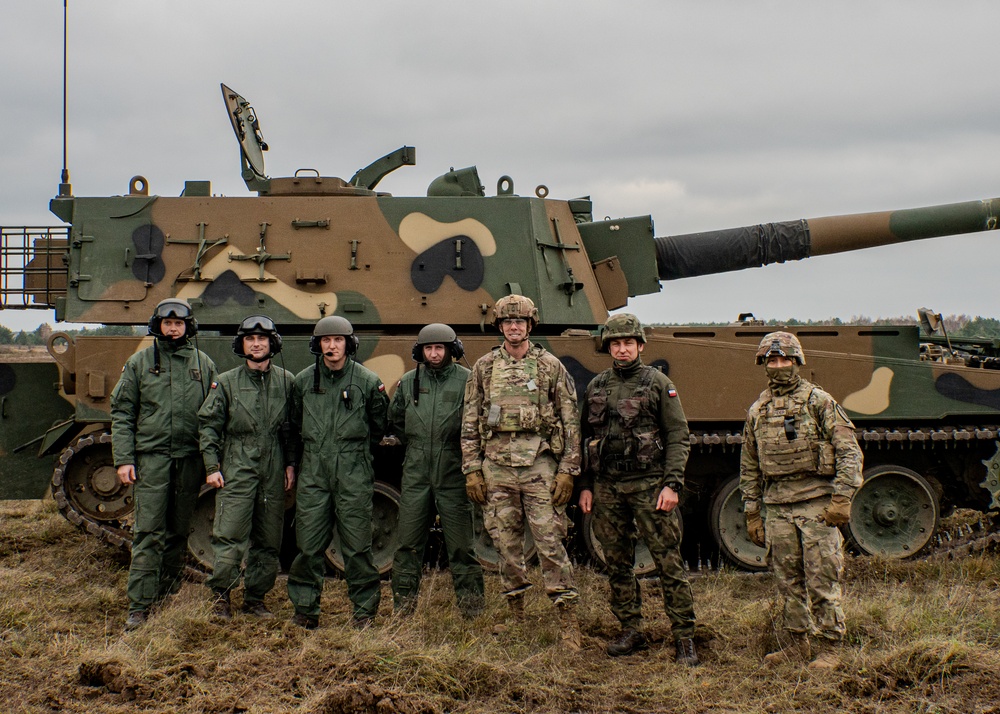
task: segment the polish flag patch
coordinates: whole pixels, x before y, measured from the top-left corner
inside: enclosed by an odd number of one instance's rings
[[[211,389],[217,389],[218,385],[218,383],[217,381],[213,381],[211,384]]]
[[[379,392],[383,392],[384,393],[386,389],[384,384],[380,382],[377,389],[378,389]]]
[[[676,389],[671,387],[672,388],[668,388],[667,393],[668,397],[672,398],[677,397],[677,393]]]

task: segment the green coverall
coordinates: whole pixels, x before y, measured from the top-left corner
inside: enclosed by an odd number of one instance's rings
[[[130,612],[145,612],[156,602],[179,588],[191,519],[205,475],[199,451],[197,413],[216,371],[213,360],[186,341],[179,347],[159,338],[155,345],[136,353],[128,359],[111,397],[112,445],[115,467],[134,463],[136,470],[134,489],[135,511],[131,563],[127,588]],[[155,366],[158,351],[159,369]]]
[[[420,366],[419,397],[415,404],[413,391],[416,370],[405,373],[397,387],[389,411],[390,430],[407,446],[403,463],[399,525],[399,546],[393,560],[392,586],[396,609],[410,610],[415,606],[419,591],[424,553],[435,506],[440,519],[459,609],[470,616],[482,610],[484,594],[483,572],[474,552],[473,510],[465,489],[465,479],[461,467],[460,433],[465,385],[470,370],[454,362],[437,369]]]
[[[242,560],[246,556],[244,604],[261,601],[273,587],[279,568],[279,554],[283,527],[285,466],[294,462],[294,444],[282,445],[281,426],[289,417],[294,374],[272,364],[266,371],[251,370],[245,364],[224,373],[211,385],[208,397],[199,412],[200,440],[206,473],[223,472],[224,486],[217,492],[213,532],[214,572],[205,584],[217,593],[230,592],[240,581]]]
[[[388,401],[384,386],[375,373],[350,359],[342,370],[332,371],[322,363],[307,368],[295,376],[292,411],[293,429],[301,435],[303,450],[296,497],[296,536],[299,552],[289,571],[288,594],[297,614],[318,618],[325,571],[325,552],[331,541],[336,524],[344,560],[346,582],[356,621],[375,617],[380,601],[379,574],[374,564],[372,552],[372,522],[374,483],[373,450],[385,433]],[[315,369],[320,371],[319,394],[314,389]]]

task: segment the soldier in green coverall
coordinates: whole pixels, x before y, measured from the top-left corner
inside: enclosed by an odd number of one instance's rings
[[[677,509],[690,447],[688,426],[677,391],[670,379],[657,369],[643,364],[641,358],[646,339],[639,319],[627,313],[609,317],[602,331],[602,350],[611,354],[614,366],[595,377],[587,387],[581,428],[589,465],[579,503],[584,513],[594,511],[594,533],[603,547],[607,563],[612,611],[622,625],[622,632],[606,646],[610,656],[627,655],[648,645],[643,629],[641,590],[633,569],[635,542],[633,521],[653,557],[676,648],[675,660],[681,665],[696,666],[699,662],[693,639],[695,624],[692,590],[684,573],[680,551],[681,529]]]
[[[465,386],[470,370],[453,361],[464,356],[464,349],[454,330],[446,324],[434,323],[421,329],[413,349],[413,358],[418,364],[416,369],[406,373],[397,386],[389,410],[390,431],[406,445],[402,477],[399,525],[399,545],[393,560],[392,583],[395,609],[406,612],[413,612],[418,597],[424,553],[434,509],[440,517],[457,603],[464,617],[473,618],[482,612],[484,604],[483,570],[474,553],[473,511],[465,490],[459,439]]]
[[[288,593],[295,610],[292,622],[309,630],[319,625],[320,603],[326,566],[324,554],[332,539],[334,524],[340,539],[349,598],[353,606],[352,623],[358,628],[372,624],[380,603],[380,579],[372,555],[372,521],[374,486],[373,450],[386,432],[388,397],[378,375],[352,359],[359,345],[350,322],[341,316],[327,316],[318,321],[310,341],[310,351],[316,355],[316,363],[295,376],[292,410],[293,430],[301,435],[303,451],[296,495],[296,535],[299,552],[289,571]]]
[[[143,625],[153,605],[179,589],[191,518],[205,473],[199,451],[197,413],[215,376],[215,364],[207,355],[191,346],[189,339],[197,333],[197,325],[188,302],[172,297],[157,304],[147,329],[155,339],[153,345],[129,357],[111,397],[112,447],[115,466],[121,483],[134,485],[135,517],[128,585],[129,613],[124,629],[131,630]]]
[[[264,604],[264,597],[273,588],[278,571],[284,512],[284,492],[291,490],[295,483],[294,461],[296,453],[289,421],[289,405],[294,375],[272,363],[272,358],[281,351],[282,341],[270,317],[255,315],[242,320],[233,341],[233,353],[245,360],[245,364],[223,373],[211,385],[208,396],[199,413],[200,441],[209,485],[217,488],[213,533],[214,571],[206,583],[214,595],[213,613],[223,620],[231,619],[230,592],[240,582],[242,561],[246,558],[245,587],[241,612],[264,618],[274,617]]]

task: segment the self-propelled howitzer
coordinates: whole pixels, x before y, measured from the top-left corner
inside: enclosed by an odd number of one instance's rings
[[[316,321],[327,314],[347,317],[361,336],[357,358],[378,373],[390,390],[412,365],[410,354],[417,331],[428,322],[449,322],[459,333],[471,361],[498,343],[484,321],[495,301],[511,292],[530,296],[542,318],[533,336],[563,360],[581,390],[608,362],[596,349],[595,332],[610,311],[626,306],[630,297],[659,291],[660,282],[920,238],[995,228],[998,199],[879,214],[815,219],[656,239],[650,216],[593,221],[590,199],[553,200],[542,185],[530,197],[516,195],[512,178],[499,178],[496,195],[487,197],[475,167],[450,171],[431,182],[425,197],[396,197],[375,189],[387,172],[415,163],[415,149],[403,146],[344,180],[304,170],[289,178],[268,178],[263,169],[264,142],[257,117],[244,98],[223,85],[227,112],[241,146],[242,177],[256,196],[216,197],[207,181],[188,181],[179,197],[156,196],[144,177],[135,176],[122,197],[76,197],[66,192],[52,200],[51,210],[70,225],[67,229],[3,231],[3,307],[54,309],[57,321],[143,326],[157,301],[178,295],[191,303],[201,327],[198,344],[225,370],[239,362],[230,350],[231,336],[242,317],[262,313],[273,317],[285,338],[284,365],[295,372],[308,364],[307,337]],[[986,510],[1000,492],[992,467],[1000,421],[1000,372],[989,370],[992,347],[980,344],[978,365],[921,351],[918,327],[794,327],[809,355],[805,376],[831,392],[854,418],[865,451],[868,481],[857,497],[849,533],[861,550],[899,556],[917,552],[930,541],[943,508],[969,506]],[[109,397],[126,358],[152,338],[54,335],[48,337],[53,363],[0,363],[4,427],[0,432],[1,497],[40,497],[48,485],[66,517],[112,542],[127,543],[132,491],[118,482],[110,458]],[[651,329],[644,357],[669,373],[681,391],[693,434],[684,507],[690,553],[714,549],[744,567],[760,567],[764,553],[745,540],[735,487],[743,417],[764,383],[751,358],[757,343],[770,328],[749,322],[724,327]],[[377,453],[376,558],[387,572],[394,548],[400,455],[392,446]],[[197,558],[207,565],[212,492],[206,491],[192,547]],[[599,558],[586,521],[579,539]],[[486,561],[493,557],[485,533],[480,547]],[[636,567],[649,568],[641,553]]]

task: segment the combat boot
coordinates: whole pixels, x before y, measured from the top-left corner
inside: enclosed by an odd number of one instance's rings
[[[831,670],[837,669],[840,665],[841,661],[837,648],[838,643],[834,641],[824,638],[820,638],[817,643],[814,649],[815,657],[808,663],[808,668],[812,669]]]
[[[146,611],[142,610],[137,610],[129,613],[123,629],[127,632],[135,630],[139,628],[147,622],[148,616]]]
[[[681,665],[691,667],[701,664],[692,638],[680,638],[675,641],[675,662]]]
[[[784,642],[779,641],[779,649],[766,655],[763,660],[766,665],[773,666],[784,663],[804,663],[810,661],[810,647],[807,633],[786,632],[783,638]]]
[[[254,601],[244,601],[240,609],[241,613],[259,618],[260,619],[273,619],[274,617],[273,613],[267,608],[263,601],[256,600]]]
[[[227,622],[231,620],[232,616],[229,593],[226,591],[215,591],[211,614],[216,619]]]
[[[512,619],[516,622],[524,622],[525,618],[525,612],[524,595],[517,595],[519,596],[508,597],[507,602]]]
[[[582,647],[582,639],[575,607],[571,606],[565,606],[563,607],[557,607],[557,611],[560,623],[560,633],[562,646],[572,651],[579,651]]]
[[[644,633],[634,628],[625,628],[618,636],[607,644],[606,649],[607,654],[612,657],[628,655],[636,651],[642,650],[648,648],[648,642]]]

